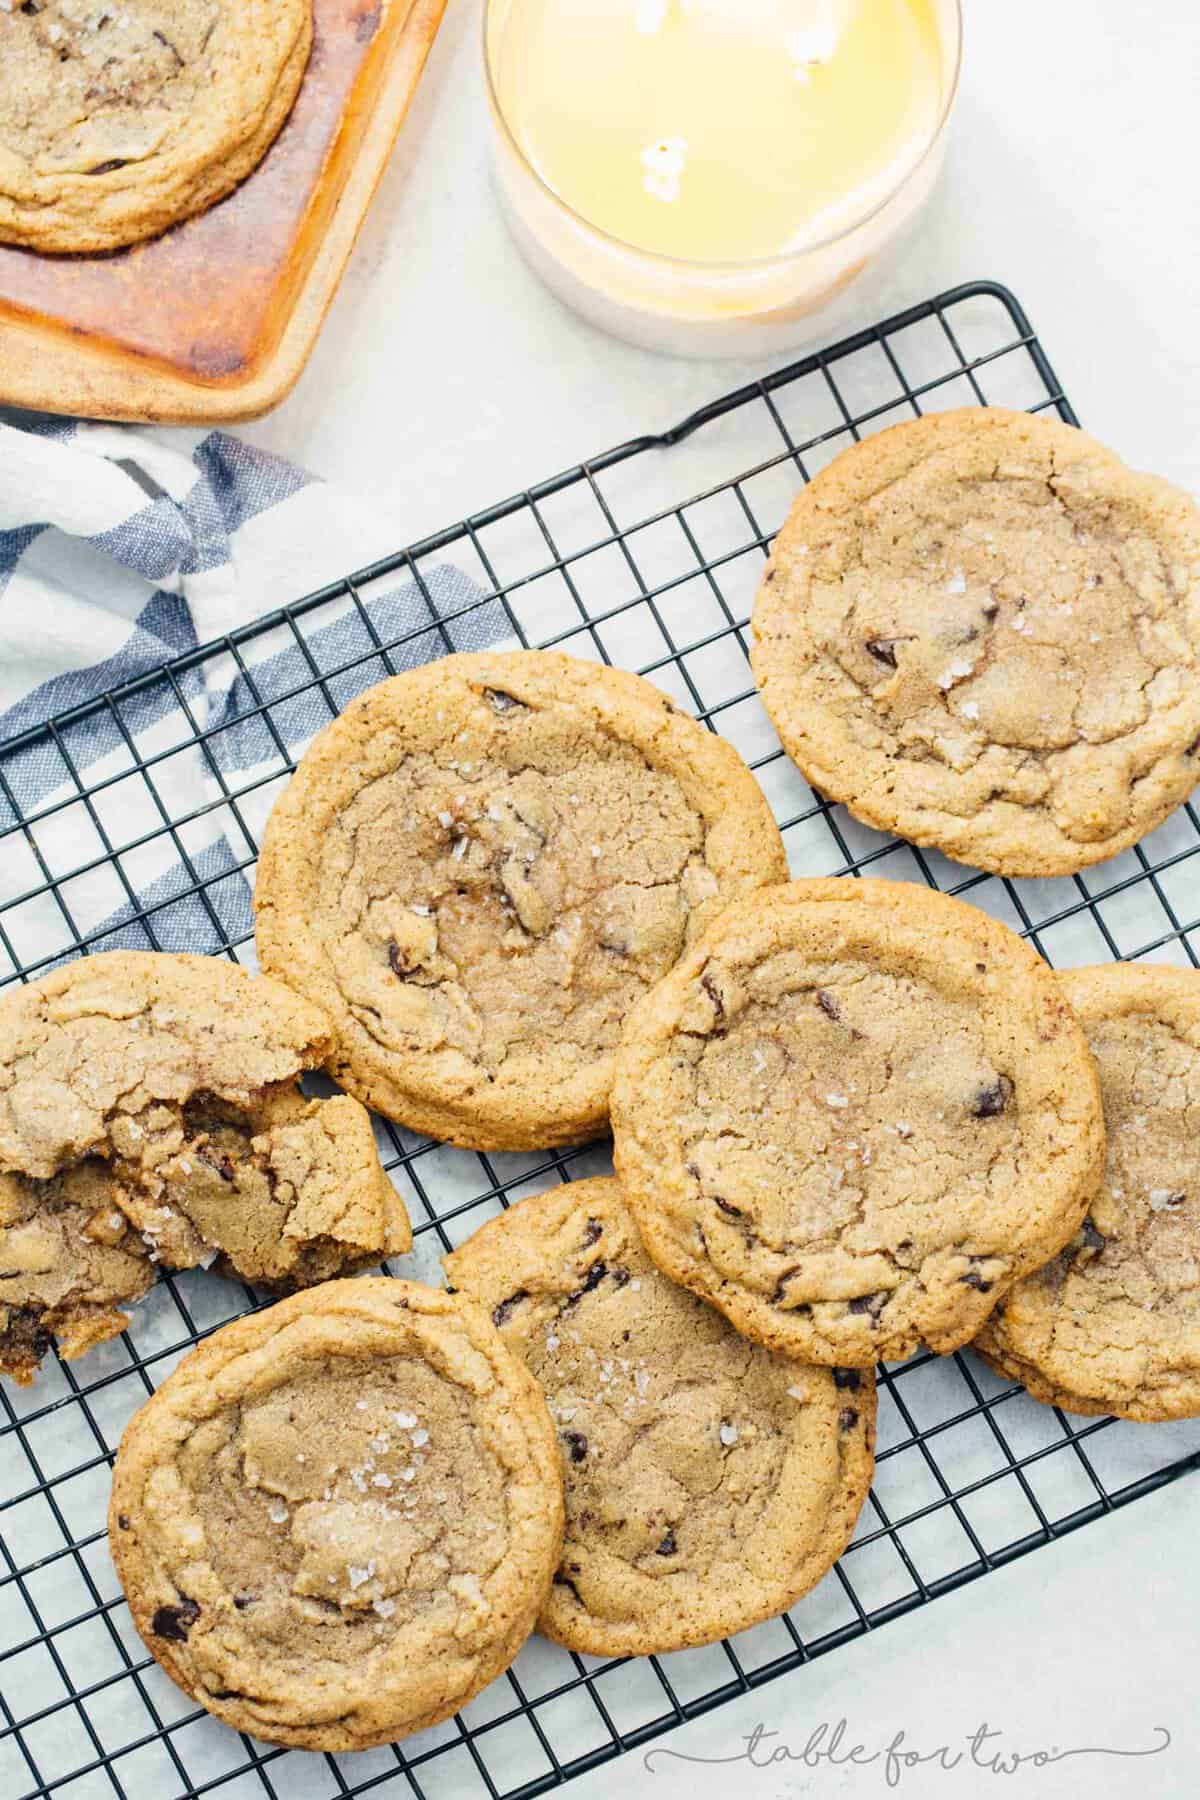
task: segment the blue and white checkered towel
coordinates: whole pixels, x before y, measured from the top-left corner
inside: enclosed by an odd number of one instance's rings
[[[256,638],[245,649],[248,678],[230,655],[209,658],[174,678],[152,674],[167,662],[397,547],[395,529],[289,463],[222,432],[151,432],[27,416],[0,425],[0,831],[21,814],[43,813],[32,844],[17,834],[0,840],[0,906],[46,884],[46,872],[87,869],[70,882],[71,937],[94,949],[124,946],[211,950],[248,934],[254,843],[279,785],[262,779],[281,767],[280,742],[294,758],[330,715],[319,690],[287,696],[311,679],[312,666],[290,631]],[[445,652],[499,644],[508,632],[503,612],[456,569],[442,565],[424,577],[363,601],[379,640],[401,640],[391,666],[411,666]],[[322,609],[306,634],[308,657],[326,671],[369,656],[373,640],[349,597]],[[21,957],[27,966],[68,951],[61,908],[47,896],[22,919]],[[138,677],[139,687],[119,704],[90,709],[60,734],[37,733],[19,750],[13,738]],[[377,657],[330,684],[339,705],[387,671]],[[149,779],[121,780],[143,758],[154,758]],[[82,787],[92,790],[88,807],[61,805]],[[189,821],[177,834],[164,829],[167,819]],[[269,726],[253,690],[272,706]],[[431,609],[451,624],[432,630]],[[243,793],[236,808],[218,803]]]

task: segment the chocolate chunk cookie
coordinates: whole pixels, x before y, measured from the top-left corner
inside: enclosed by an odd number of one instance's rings
[[[1200,514],[1190,499],[1158,478],[1132,473],[1096,441],[1055,420],[975,407],[925,418],[874,436],[842,454],[800,494],[775,545],[755,606],[753,665],[764,703],[790,755],[815,786],[869,824],[983,868],[1010,875],[1064,875],[1125,850],[1163,821],[1200,780]]]
[[[918,886],[846,879],[796,883],[732,906],[634,1012],[621,1050],[613,1100],[616,1163],[648,1250],[663,1271],[718,1306],[746,1336],[819,1363],[858,1366],[909,1355],[922,1341],[943,1354],[973,1338],[1006,1289],[1062,1249],[1081,1223],[1103,1166],[1104,1132],[1096,1066],[1052,972],[1018,936],[972,907]]]
[[[410,1283],[376,1277],[331,1283],[225,1327],[189,1355],[127,1426],[116,1461],[109,1520],[111,1550],[138,1629],[153,1655],[188,1694],[233,1728],[292,1747],[342,1752],[387,1743],[451,1716],[513,1660],[544,1602],[562,1545],[563,1501],[554,1431],[538,1386],[474,1302]]]
[[[1082,1414],[1114,1413],[1135,1420],[1164,1420],[1200,1415],[1200,973],[1167,967],[1119,964],[1072,971],[1060,977],[1067,998],[1082,1023],[1099,1067],[1108,1138],[1105,1176],[1081,1229],[1060,1256],[1016,1286],[1003,1300],[973,1346],[1001,1373],[1022,1383],[1037,1399]]]
[[[262,966],[324,1009],[337,1030],[329,1071],[361,1100],[414,1129],[476,1149],[528,1148],[582,1140],[605,1126],[614,1052],[625,1015],[727,901],[786,874],[782,843],[765,801],[737,752],[677,710],[663,694],[633,675],[549,652],[453,656],[386,681],[359,698],[316,739],[271,815],[260,859],[255,899]]]
[[[108,250],[146,238],[202,210],[232,190],[260,162],[291,109],[307,63],[312,37],[312,0],[3,0],[0,4],[0,240],[48,252]]]
[[[598,1179],[577,1182],[523,1201],[487,1225],[445,1260],[448,1277],[488,1307],[506,1342],[520,1355],[545,1390],[558,1431],[566,1490],[566,1537],[554,1585],[538,1628],[570,1649],[602,1656],[652,1654],[710,1642],[784,1611],[821,1578],[848,1543],[872,1477],[875,1381],[869,1370],[815,1368],[742,1339],[716,1312],[664,1277],[647,1256],[617,1181]]]
[[[25,1385],[56,1338],[60,1355],[69,1360],[121,1332],[130,1321],[122,1308],[141,1296],[152,1283],[154,1272],[146,1244],[115,1201],[112,1173],[100,1159],[90,1157],[46,1181],[0,1172],[0,1372]]]
[[[91,1310],[135,1297],[147,1285],[140,1247],[155,1261],[180,1269],[222,1258],[229,1271],[268,1287],[297,1287],[410,1248],[412,1236],[403,1204],[378,1162],[370,1121],[360,1104],[346,1096],[308,1101],[297,1087],[297,1076],[327,1056],[331,1038],[324,1018],[279,983],[254,977],[225,959],[115,951],[74,961],[42,981],[0,996],[0,1171],[10,1176],[0,1226],[0,1300],[14,1303],[0,1358],[29,1372],[29,1345],[65,1326],[67,1354],[83,1349],[102,1317]],[[113,1209],[136,1230],[131,1235],[109,1222]],[[105,1336],[125,1323],[109,1310]]]

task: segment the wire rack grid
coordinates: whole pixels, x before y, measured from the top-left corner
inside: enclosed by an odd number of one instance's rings
[[[0,745],[0,986],[32,978],[69,956],[117,944],[209,950],[254,963],[248,897],[259,832],[272,802],[313,732],[365,686],[428,657],[486,642],[549,646],[638,669],[743,751],[777,812],[794,874],[881,874],[963,895],[1024,933],[1056,965],[1123,957],[1200,964],[1200,818],[1187,805],[1134,851],[1072,880],[1002,882],[867,830],[810,790],[780,748],[752,689],[745,624],[767,547],[797,487],[852,439],[927,410],[993,402],[1076,418],[1020,305],[1004,287],[983,281],[953,290],[720,399],[664,434],[638,438]],[[877,1475],[852,1545],[833,1572],[789,1614],[712,1648],[628,1662],[579,1657],[534,1637],[511,1669],[452,1722],[383,1750],[331,1757],[284,1751],[229,1732],[178,1692],[137,1640],[108,1558],[103,1526],[111,1464],[123,1423],[197,1339],[262,1301],[250,1290],[197,1271],[162,1277],[121,1337],[75,1365],[50,1362],[30,1390],[0,1389],[0,1793],[25,1797],[237,1796],[407,1794],[418,1800],[527,1800],[1099,1517],[1200,1465],[1200,1423],[1151,1427],[1077,1419],[1037,1405],[965,1353],[882,1368]],[[379,1149],[414,1218],[416,1244],[403,1272],[438,1280],[438,1258],[499,1208],[551,1183],[608,1168],[604,1147],[530,1155],[475,1155],[417,1138],[379,1120]]]

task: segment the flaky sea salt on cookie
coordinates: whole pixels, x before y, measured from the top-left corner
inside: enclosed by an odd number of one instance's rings
[[[1183,1418],[1200,1414],[1200,973],[1131,963],[1068,971],[1059,978],[1098,1062],[1108,1137],[1105,1176],[1079,1232],[1059,1257],[1012,1289],[973,1345],[999,1372],[1022,1383],[1038,1400],[1084,1414],[1114,1413],[1137,1421]]]
[[[872,1478],[876,1383],[870,1370],[818,1368],[769,1351],[739,1335],[718,1313],[663,1276],[647,1255],[617,1181],[582,1180],[525,1200],[486,1225],[444,1260],[449,1280],[478,1298],[545,1391],[558,1432],[566,1492],[566,1532],[560,1564],[538,1628],[572,1650],[605,1656],[651,1654],[712,1642],[787,1610],[824,1575],[848,1542]]]
[[[973,407],[896,426],[843,452],[801,492],[776,542],[753,611],[753,667],[765,706],[788,752],[814,786],[867,823],[985,869],[1009,875],[1063,875],[1113,856],[1158,826],[1200,781],[1200,514],[1189,498],[1160,479],[1132,472],[1094,440],[1057,420]]]
[[[632,1015],[620,1052],[612,1107],[616,1164],[647,1248],[663,1271],[721,1309],[741,1332],[772,1347],[820,1363],[861,1366],[910,1354],[922,1341],[943,1354],[973,1338],[1008,1287],[1060,1251],[1079,1227],[1103,1166],[1104,1134],[1096,1066],[1053,973],[1015,933],[967,905],[916,885],[843,879],[794,883],[730,907]]]
[[[561,1545],[563,1502],[554,1435],[542,1394],[480,1309],[468,1300],[414,1284],[378,1277],[330,1283],[223,1328],[190,1354],[127,1426],[117,1456],[109,1518],[110,1546],[137,1628],[154,1656],[188,1694],[233,1728],[292,1747],[341,1752],[393,1741],[451,1716],[515,1658],[545,1600]]]
[[[739,754],[639,677],[548,651],[452,656],[384,682],[357,699],[317,738],[270,816],[254,891],[258,949],[265,968],[326,1011],[337,1036],[329,1071],[358,1098],[413,1129],[478,1149],[529,1148],[585,1139],[605,1127],[615,1047],[629,1009],[677,960],[724,903],[787,874],[782,842],[766,802]]]

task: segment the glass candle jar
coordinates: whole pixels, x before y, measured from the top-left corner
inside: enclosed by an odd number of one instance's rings
[[[926,199],[940,168],[958,82],[962,29],[960,0],[487,0],[484,54],[497,184],[511,228],[527,259],[558,295],[594,323],[638,344],[681,354],[746,356],[790,348],[809,334],[809,319],[901,234]]]

